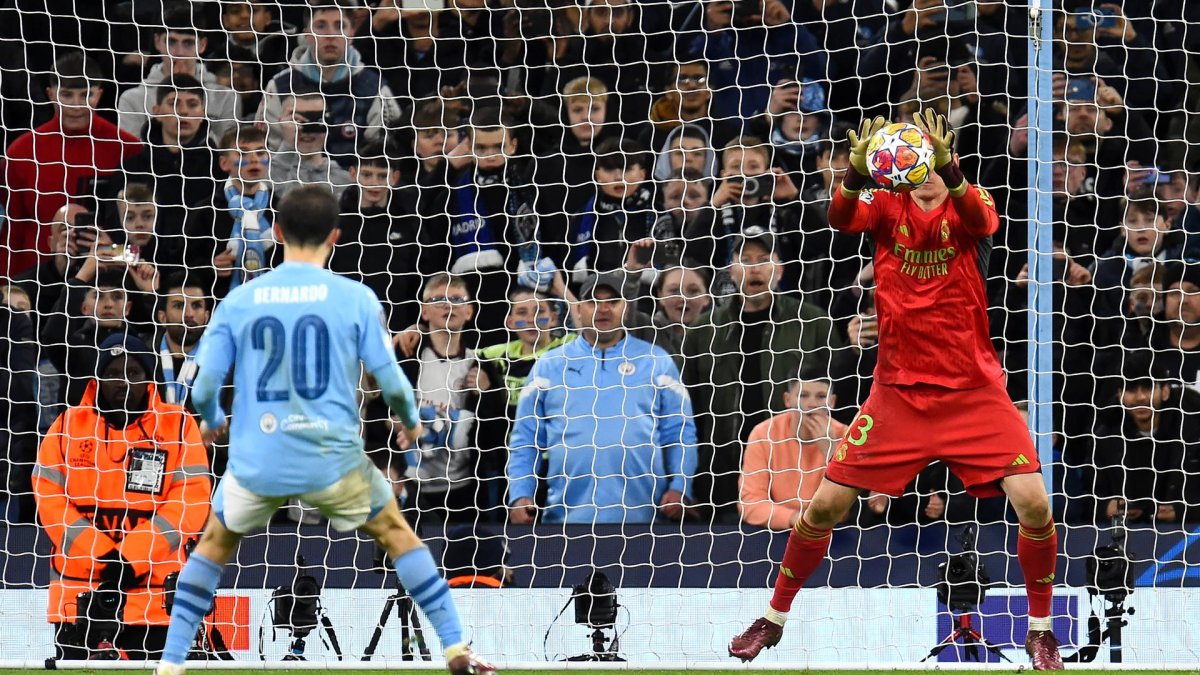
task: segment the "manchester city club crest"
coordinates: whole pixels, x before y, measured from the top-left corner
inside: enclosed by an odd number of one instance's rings
[[[633,363],[629,361],[625,361],[619,365],[617,370],[622,376],[626,376],[630,375],[636,371],[636,367]]]

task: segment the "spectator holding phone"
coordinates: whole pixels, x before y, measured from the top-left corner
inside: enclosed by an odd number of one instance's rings
[[[789,4],[781,0],[717,0],[705,3],[703,30],[684,38],[684,48],[718,66],[711,71],[712,87],[714,91],[713,110],[715,116],[725,118],[751,118],[766,111],[771,95],[772,83],[784,72],[797,76],[823,77],[826,71],[827,56],[805,26],[793,21]]]
[[[754,135],[769,140],[779,164],[785,171],[798,177],[812,173],[815,169],[816,158],[829,140],[829,133],[833,119],[826,103],[826,93],[823,85],[809,77],[798,80],[794,78],[784,77],[775,84],[765,113],[748,122],[748,127]]]

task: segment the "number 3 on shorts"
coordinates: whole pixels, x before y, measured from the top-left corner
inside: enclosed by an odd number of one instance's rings
[[[868,441],[868,432],[874,427],[874,419],[869,415],[860,413],[852,423],[846,438],[847,442],[855,446],[862,446]]]

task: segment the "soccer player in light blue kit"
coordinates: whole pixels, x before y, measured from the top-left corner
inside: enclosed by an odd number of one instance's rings
[[[206,444],[228,427],[217,396],[230,368],[236,365],[229,465],[214,497],[212,514],[200,541],[179,576],[163,658],[157,669],[158,675],[182,675],[186,657],[202,617],[208,612],[222,571],[243,536],[266,525],[276,510],[293,496],[319,509],[339,531],[357,528],[372,536],[392,559],[401,582],[438,631],[450,671],[458,675],[494,674],[495,667],[474,655],[463,639],[457,609],[430,553],[403,519],[385,478],[363,453],[357,392],[361,363],[378,383],[388,404],[403,422],[405,439],[412,444],[422,433],[411,385],[396,362],[378,298],[365,286],[322,269],[339,235],[337,200],[326,187],[308,186],[293,190],[280,204],[274,229],[275,239],[285,244],[284,262],[276,269],[236,288],[217,308],[198,350],[199,373],[192,392]]]

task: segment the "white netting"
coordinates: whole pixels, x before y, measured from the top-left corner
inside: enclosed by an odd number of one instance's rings
[[[73,634],[78,594],[104,581],[131,579],[123,617],[152,628],[123,632],[122,648],[162,642],[164,587],[207,517],[210,495],[236,448],[187,442],[196,346],[217,302],[283,259],[270,231],[280,199],[303,184],[326,184],[340,199],[340,236],[328,268],[365,284],[378,295],[428,433],[409,450],[372,381],[359,382],[365,446],[449,577],[508,574],[512,589],[454,591],[477,651],[509,663],[552,660],[592,650],[589,630],[554,614],[595,567],[618,585],[620,654],[638,663],[721,662],[728,639],[764,611],[789,531],[870,390],[879,336],[872,257],[893,254],[828,226],[829,199],[849,165],[846,134],[868,115],[904,119],[929,106],[948,116],[966,179],[989,189],[1001,218],[998,233],[977,251],[989,301],[991,336],[1019,407],[1030,410],[1061,543],[1053,626],[1070,653],[1090,642],[1088,613],[1108,608],[1088,591],[1095,548],[1110,544],[1110,518],[1125,512],[1137,612],[1123,632],[1125,661],[1192,665],[1198,657],[1196,524],[1200,515],[1200,220],[1196,208],[1196,2],[1054,3],[1041,14],[1049,32],[1037,37],[1026,4],[993,0],[636,0],[325,0],[0,2],[0,126],[5,146],[0,255],[0,435],[4,542],[0,658],[31,659],[69,657],[106,627],[97,619]],[[955,476],[936,463],[895,498],[865,494],[835,534],[830,556],[803,592],[773,663],[915,663],[953,627],[935,592],[937,568],[971,522],[994,588],[979,609],[984,636],[1022,660],[1026,608],[1016,553],[1016,517],[1003,500],[972,498]],[[410,650],[414,617],[435,660],[441,651],[425,616],[404,611],[368,646],[394,582],[363,537],[334,533],[317,510],[291,503],[265,532],[248,537],[224,578],[211,624],[237,659],[281,658],[294,635],[270,594],[300,574],[313,574],[345,658],[397,659]],[[188,409],[124,410],[142,388],[91,384],[114,357],[106,338],[135,334],[158,398]],[[278,351],[282,396],[320,396],[305,325]],[[607,303],[577,302],[615,283],[629,299],[623,318]],[[310,659],[336,659],[325,628],[306,645]],[[300,431],[310,420],[262,418],[263,433]],[[623,323],[632,338],[613,346],[605,330]],[[757,425],[776,443],[747,443]],[[799,409],[829,409],[802,426]],[[517,414],[522,388],[537,403]]]

